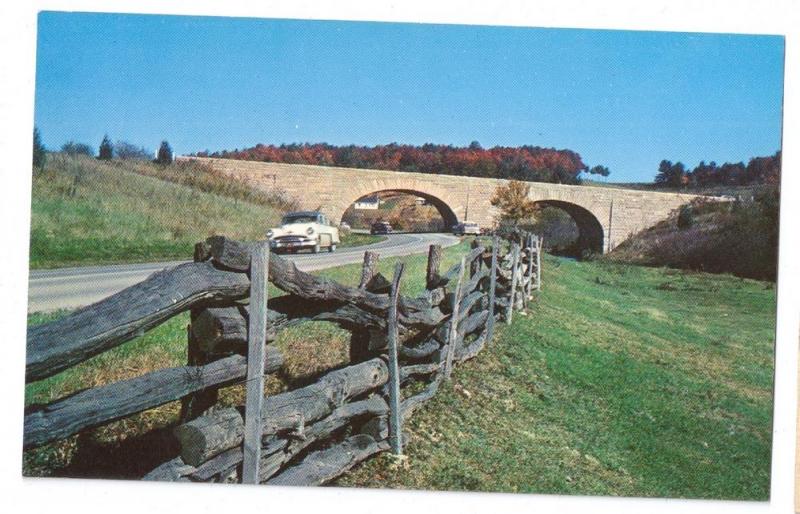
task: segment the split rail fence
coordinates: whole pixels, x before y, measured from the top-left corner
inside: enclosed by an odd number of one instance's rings
[[[152,480],[262,483],[292,485],[319,485],[328,482],[370,456],[388,450],[400,455],[408,438],[402,428],[413,412],[435,395],[456,364],[476,356],[492,338],[496,319],[510,323],[515,310],[525,309],[534,291],[541,287],[541,239],[532,234],[516,233],[508,238],[478,238],[456,265],[441,273],[442,248],[436,244],[429,248],[425,294],[412,299],[399,293],[405,266],[398,262],[391,281],[376,271],[379,255],[366,251],[358,288],[299,271],[293,263],[270,253],[264,243],[243,243],[216,236],[196,245],[194,261],[156,273],[142,282],[58,320],[29,328],[27,341],[26,382],[42,380],[123,344],[182,312],[190,311],[187,365],[153,371],[134,378],[88,389],[48,404],[27,409],[24,420],[24,449],[34,448],[176,400],[182,401],[181,419],[173,432],[180,445],[179,455],[153,469],[142,478]],[[352,333],[350,365],[329,371],[312,384],[275,395],[263,396],[264,376],[279,371],[285,360],[272,343],[280,331],[304,321],[330,321]],[[216,406],[219,389],[237,383],[246,383],[246,405],[239,407]],[[287,294],[274,299],[267,299],[268,281]],[[404,394],[412,383],[421,383],[414,394]]]

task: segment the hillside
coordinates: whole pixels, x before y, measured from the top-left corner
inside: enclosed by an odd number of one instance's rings
[[[34,172],[32,188],[30,257],[30,268],[38,268],[114,262],[132,262],[165,259],[190,259],[193,243],[214,234],[225,234],[236,239],[251,239],[262,237],[266,230],[278,221],[283,205],[265,198],[251,197],[241,186],[217,181],[217,192],[207,192],[215,190],[215,180],[203,171],[171,167],[163,168],[148,162],[100,161],[87,157],[50,154],[43,170]]]
[[[777,277],[779,194],[776,187],[756,191],[752,197],[729,202],[697,201],[680,211],[673,212],[670,217],[651,228],[634,235],[601,259],[605,261],[652,266],[660,266],[718,273],[730,273],[736,276],[774,281]]]
[[[483,353],[455,371],[453,381],[404,427],[410,434],[407,465],[399,466],[387,455],[364,463],[334,485],[383,488],[520,492],[545,494],[606,495],[765,500],[769,497],[775,312],[775,285],[727,276],[547,257],[544,263],[543,287],[527,316],[515,317],[510,327],[500,323],[496,338]]]

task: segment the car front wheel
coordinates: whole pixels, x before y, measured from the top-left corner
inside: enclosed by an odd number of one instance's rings
[[[332,253],[336,251],[336,244],[331,244],[329,247],[329,252]]]

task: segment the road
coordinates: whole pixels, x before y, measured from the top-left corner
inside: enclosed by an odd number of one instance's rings
[[[28,312],[48,312],[60,309],[72,309],[93,303],[145,279],[154,272],[178,265],[186,261],[97,266],[46,270],[32,270],[29,275],[28,292]],[[460,239],[448,234],[391,234],[386,240],[369,245],[340,249],[333,253],[308,254],[308,253],[285,255],[287,259],[292,260],[302,271],[311,271],[353,263],[362,262],[364,250],[376,251],[383,257],[400,256],[426,252],[430,244],[439,244],[445,247],[455,245]]]

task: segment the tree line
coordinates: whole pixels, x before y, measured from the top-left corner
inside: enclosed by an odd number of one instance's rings
[[[693,170],[687,170],[684,164],[680,162],[673,163],[668,160],[662,160],[655,178],[654,183],[674,187],[696,187],[722,185],[778,184],[780,179],[781,161],[781,151],[777,151],[774,155],[763,157],[752,157],[745,166],[744,162],[718,164],[713,161],[707,164],[703,160]]]
[[[607,167],[599,165],[589,168],[576,152],[564,149],[544,148],[536,146],[505,147],[499,146],[485,149],[476,141],[465,147],[429,143],[419,146],[393,143],[371,147],[354,145],[338,146],[323,143],[283,144],[279,146],[259,144],[254,147],[231,151],[225,150],[211,153],[207,150],[196,154],[200,157],[210,157],[282,163],[303,164],[466,176],[571,184],[581,183],[581,173],[608,176],[610,172]]]
[[[174,156],[171,146],[166,140],[162,141],[156,155],[144,147],[135,145],[127,141],[119,140],[113,144],[108,135],[105,135],[99,146],[96,156],[93,147],[85,143],[70,140],[61,146],[60,152],[66,154],[75,156],[80,155],[95,157],[99,160],[110,160],[114,159],[127,160],[149,160],[159,164],[171,164]],[[40,169],[44,166],[47,150],[41,140],[41,134],[37,127],[34,127],[33,138],[33,166]]]

